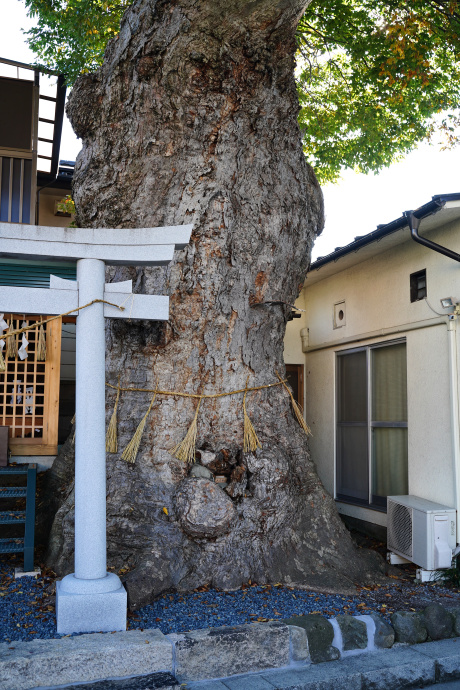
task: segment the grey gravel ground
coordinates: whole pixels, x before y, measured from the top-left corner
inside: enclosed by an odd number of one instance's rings
[[[223,592],[203,587],[196,591],[186,594],[170,593],[162,595],[150,605],[128,614],[128,629],[144,629],[157,628],[165,634],[226,625],[238,625],[250,622],[261,622],[286,619],[292,616],[310,613],[319,613],[329,618],[342,614],[362,614],[372,610],[377,612],[389,620],[391,613],[400,610],[421,610],[434,601],[446,607],[460,607],[460,592],[435,584],[416,584],[412,578],[416,570],[404,568],[388,578],[388,584],[369,587],[357,587],[355,596],[343,596],[339,594],[325,594],[277,585],[260,585],[253,583],[233,592]],[[14,566],[21,563],[16,557],[0,557],[0,641],[12,642],[22,640],[58,638],[55,622],[55,574],[45,569],[39,578],[24,578],[14,581]]]

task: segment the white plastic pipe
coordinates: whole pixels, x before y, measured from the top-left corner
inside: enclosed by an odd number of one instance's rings
[[[454,498],[456,513],[456,535],[457,544],[460,544],[460,433],[459,410],[458,374],[457,353],[457,317],[449,318],[447,326],[448,341],[450,400],[451,398],[451,433],[453,465],[454,493]]]

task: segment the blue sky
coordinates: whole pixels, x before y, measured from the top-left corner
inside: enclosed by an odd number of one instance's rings
[[[422,145],[403,160],[378,174],[362,175],[347,170],[338,184],[325,186],[323,190],[325,199],[326,223],[322,236],[316,241],[312,257],[329,254],[336,247],[349,243],[355,236],[366,234],[374,230],[378,224],[386,223],[400,216],[404,210],[414,209],[430,200],[433,195],[460,192],[460,147],[451,151],[440,152],[436,146]],[[1,0],[0,41],[0,56],[23,62],[32,62],[34,57],[24,41],[21,28],[27,29],[33,24],[26,16],[23,0]],[[60,159],[74,160],[80,148],[79,143],[72,131],[67,120],[64,125]]]

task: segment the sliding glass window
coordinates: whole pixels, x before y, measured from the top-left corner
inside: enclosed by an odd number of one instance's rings
[[[407,396],[406,343],[400,342],[361,348],[337,354],[337,420],[336,491],[337,499],[381,509],[385,509],[387,495],[408,494],[407,447]]]

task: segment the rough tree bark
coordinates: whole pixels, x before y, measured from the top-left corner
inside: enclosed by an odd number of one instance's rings
[[[206,393],[243,388],[248,374],[250,387],[275,382],[275,370],[284,373],[283,344],[288,309],[278,306],[253,306],[268,299],[294,303],[306,274],[312,241],[323,225],[323,197],[313,173],[304,160],[297,120],[298,104],[294,80],[295,26],[307,0],[137,0],[125,15],[119,36],[109,44],[102,69],[79,79],[71,95],[67,112],[84,147],[77,160],[74,183],[79,225],[86,227],[142,227],[194,223],[192,241],[169,269],[113,269],[108,276],[115,281],[132,277],[137,291],[170,294],[170,320],[167,324],[107,323],[107,380],[115,385],[120,372],[122,385],[153,388],[156,378],[163,389]],[[254,454],[243,454],[242,395],[202,401],[196,446],[213,474],[229,475],[230,484],[223,489],[211,479],[188,477],[190,468],[167,452],[187,433],[197,402],[185,398],[160,397],[150,413],[136,465],[130,466],[117,455],[108,455],[108,537],[110,565],[128,569],[125,578],[132,607],[140,606],[167,589],[189,590],[204,584],[231,590],[250,580],[349,590],[350,584],[375,576],[379,568],[374,558],[355,548],[319,480],[309,455],[305,436],[295,420],[286,391],[280,387],[251,394],[246,404],[263,447]],[[69,486],[54,520],[48,559],[61,574],[72,570],[73,496]],[[149,405],[149,394],[124,393],[119,404],[119,446],[123,449]],[[69,453],[54,468],[60,478]],[[110,415],[115,393],[109,389],[107,409]]]

